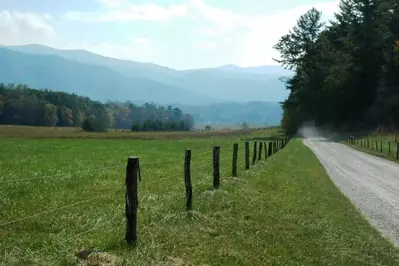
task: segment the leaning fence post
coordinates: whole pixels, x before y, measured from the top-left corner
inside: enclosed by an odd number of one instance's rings
[[[258,157],[259,162],[262,158],[262,153],[263,143],[261,142],[259,142],[259,146]]]
[[[253,153],[252,164],[253,166],[256,162],[257,152],[257,141],[254,141],[253,149]]]
[[[247,140],[245,143],[245,170],[248,170],[250,166],[249,157],[250,153],[249,148],[249,143]]]
[[[213,177],[214,175],[213,185],[214,189],[218,189],[220,185],[220,167],[219,169],[220,163],[220,146],[214,146],[213,149]]]
[[[233,152],[232,169],[232,175],[233,177],[237,177],[237,165],[238,149],[238,143],[235,143],[233,146]]]
[[[125,239],[128,244],[135,245],[137,240],[137,218],[138,196],[138,181],[137,181],[139,170],[139,157],[129,157],[127,162],[126,173],[125,186],[126,184],[125,198],[126,202],[125,203],[126,228]]]
[[[186,194],[186,211],[188,211],[192,209],[192,193],[191,174],[191,168],[190,170],[191,162],[191,149],[187,149],[185,152],[184,169],[184,175]]]

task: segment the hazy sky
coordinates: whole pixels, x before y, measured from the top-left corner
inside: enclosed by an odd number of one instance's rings
[[[286,33],[295,23],[299,16],[313,6],[324,12],[324,19],[329,19],[337,9],[338,1],[332,0],[185,0],[39,0],[0,0],[0,44],[11,45],[38,43],[58,48],[73,49],[83,49],[108,56],[145,62],[151,62],[179,69],[195,68],[231,64],[246,66],[273,64],[272,57],[278,56],[272,47],[282,35]]]

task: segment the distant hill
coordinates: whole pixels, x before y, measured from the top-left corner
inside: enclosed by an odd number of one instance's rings
[[[0,82],[7,83],[22,83],[37,88],[45,88],[88,96],[95,100],[113,100],[124,101],[128,100],[147,101],[152,101],[157,103],[166,104],[177,101],[194,104],[202,104],[216,101],[205,96],[153,80],[126,76],[105,66],[90,64],[85,64],[72,60],[67,60],[61,57],[52,55],[42,55],[22,53],[5,48],[0,48]]]
[[[181,93],[186,96],[188,92],[197,94],[198,99],[191,99],[191,102],[197,101],[197,103],[202,102],[203,99],[208,99],[209,103],[221,101],[275,101],[275,102],[284,100],[288,94],[283,83],[278,79],[282,76],[290,75],[291,74],[279,66],[266,66],[250,68],[241,68],[234,66],[223,66],[218,68],[198,69],[180,71],[150,63],[141,63],[128,60],[122,60],[106,57],[82,50],[59,50],[44,46],[32,44],[34,45],[14,46],[8,48],[25,53],[39,55],[55,55],[69,60],[73,60],[81,63],[102,66],[106,67],[127,77],[137,79],[144,79],[148,81],[158,82],[158,86],[168,86],[177,89],[182,89]],[[173,93],[175,98],[175,102],[183,102],[179,94]],[[157,101],[149,97],[146,101]],[[99,93],[98,97],[103,96]],[[84,94],[84,90],[80,93]]]
[[[283,111],[279,103],[271,102],[267,102],[255,101],[257,102],[239,103],[235,102],[219,103],[207,105],[200,105],[195,106],[191,105],[177,104],[176,106],[180,108],[185,112],[190,113],[194,119],[196,124],[231,124],[240,125],[245,122],[251,125],[259,125],[257,126],[266,125],[279,125],[281,120]]]

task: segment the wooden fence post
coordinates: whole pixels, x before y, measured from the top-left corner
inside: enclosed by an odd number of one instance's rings
[[[125,187],[126,185],[125,198],[126,201],[125,204],[126,228],[125,239],[129,245],[135,245],[137,241],[137,219],[138,197],[138,181],[137,181],[139,170],[139,157],[129,157],[127,162],[126,171]]]
[[[218,145],[213,147],[213,177],[214,175],[213,185],[214,189],[218,189],[220,185],[220,146],[219,147]]]
[[[233,177],[237,177],[237,166],[238,150],[238,143],[235,143],[233,146],[233,152],[232,169],[232,175]]]
[[[397,143],[396,156],[396,160],[398,160],[399,158],[399,143]]]
[[[258,158],[259,162],[262,158],[262,154],[263,144],[260,140],[259,145]]]
[[[268,149],[268,157],[271,157],[273,153],[272,142],[269,142]]]
[[[268,156],[267,155],[267,143],[265,142],[263,142],[264,148],[264,156],[266,160]]]
[[[253,149],[253,153],[252,164],[253,166],[256,162],[257,154],[257,141],[254,141]]]
[[[378,142],[379,141],[375,140],[376,147],[376,151],[378,151]]]
[[[248,170],[250,166],[249,157],[250,153],[249,148],[249,143],[247,140],[245,143],[245,170]]]
[[[367,139],[367,146],[368,150],[370,147],[369,143],[369,139]]]
[[[192,208],[192,193],[191,174],[191,168],[190,170],[191,164],[191,149],[187,149],[185,153],[184,170],[185,187],[186,191],[186,211],[190,211]]]
[[[388,141],[388,153],[391,154],[391,143],[392,142]]]
[[[383,152],[383,146],[382,148],[383,142],[384,141],[380,141],[380,152]]]

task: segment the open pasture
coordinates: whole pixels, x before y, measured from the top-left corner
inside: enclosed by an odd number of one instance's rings
[[[267,142],[276,131],[255,131],[246,136],[197,138],[174,140],[31,139],[13,138],[1,138],[0,169],[0,265],[76,265],[80,263],[91,265],[90,260],[82,261],[75,256],[76,252],[86,248],[106,252],[114,265],[292,265],[298,263],[305,265],[397,265],[399,261],[397,249],[379,235],[377,231],[369,225],[347,199],[336,189],[315,157],[299,140],[292,140],[287,147],[266,160],[258,161],[248,170],[244,170],[244,139],[262,139]],[[128,246],[124,238],[125,230],[125,208],[124,185],[127,158],[132,155],[139,155],[142,180],[139,184],[138,240],[137,247]],[[193,211],[186,212],[183,168],[184,150],[192,148]],[[221,145],[220,163],[221,177],[221,187],[217,190],[212,190],[212,146]],[[238,163],[238,178],[231,178],[231,167],[233,143],[239,143]]]

